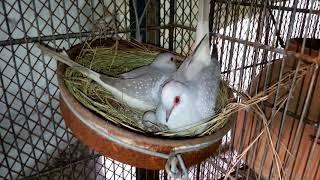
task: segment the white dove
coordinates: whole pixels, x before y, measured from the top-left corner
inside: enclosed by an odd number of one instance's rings
[[[172,73],[176,71],[175,59],[175,55],[168,53],[161,53],[155,58],[154,62],[147,66],[141,67],[135,70],[122,74],[122,78],[115,78],[100,74],[77,63],[71,60],[66,53],[62,54],[50,49],[43,45],[37,44],[38,48],[41,49],[44,54],[57,60],[71,67],[73,67],[80,71],[83,74],[94,81],[99,84],[107,90],[119,101],[126,104],[131,107],[144,111],[155,109],[159,101],[160,97],[159,95],[161,86],[169,77]]]
[[[178,73],[168,82],[164,86],[161,92],[161,98],[160,103],[156,111],[156,119],[166,126],[170,129],[175,129],[187,126],[195,123],[210,117],[214,115],[214,111],[216,99],[219,90],[220,74],[220,67],[219,62],[214,58],[208,66],[204,67],[196,74],[192,78],[187,80],[185,76],[184,77],[185,72]],[[197,60],[193,57],[200,57],[198,49],[208,45],[203,41],[202,41],[192,56],[190,63]],[[187,65],[187,72],[192,70]],[[209,37],[205,36],[204,40]]]
[[[203,1],[199,1],[199,20],[196,32],[196,43],[198,43],[192,54],[188,56],[173,76],[163,87],[161,94],[161,99],[156,111],[156,117],[155,119],[172,130],[182,128],[210,117],[214,115],[214,111],[217,94],[218,94],[220,78],[220,64],[219,64],[216,51],[210,56],[208,20],[209,18],[209,1],[205,0]],[[149,114],[148,117],[143,117],[146,119],[152,119]]]

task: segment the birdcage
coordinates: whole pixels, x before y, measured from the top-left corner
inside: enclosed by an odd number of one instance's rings
[[[42,0],[16,1],[2,0],[0,10],[0,70],[1,74],[0,89],[0,179],[166,179],[170,178],[165,170],[151,170],[132,166],[103,155],[74,131],[70,122],[64,120],[62,109],[65,105],[59,99],[60,90],[58,80],[59,73],[56,62],[41,54],[35,43],[41,41],[55,48],[68,50],[76,45],[84,44],[90,40],[103,41],[109,38],[132,40],[137,39],[147,44],[185,56],[189,53],[194,43],[198,9],[198,1],[170,0],[90,0],[69,1],[55,0],[46,1]],[[207,152],[210,157],[205,156],[203,162],[198,162],[187,169],[188,179],[221,179],[225,178],[248,179],[320,179],[320,146],[319,142],[320,130],[319,122],[320,116],[320,80],[319,76],[320,50],[320,2],[316,0],[290,0],[286,1],[276,0],[261,1],[229,0],[211,0],[209,29],[212,43],[217,44],[222,76],[232,88],[244,94],[249,98],[260,93],[264,94],[272,86],[274,93],[265,100],[255,105],[256,112],[249,107],[237,113],[237,119],[231,130],[222,138],[216,153]],[[244,96],[234,92],[235,99],[239,102],[245,101]],[[90,135],[91,131],[78,126],[78,130]],[[284,85],[280,83],[286,77],[290,78]],[[148,167],[148,161],[143,163]]]

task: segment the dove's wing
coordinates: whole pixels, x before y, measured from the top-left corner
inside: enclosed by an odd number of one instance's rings
[[[199,79],[199,75],[203,69],[211,64],[210,52],[209,48],[209,44],[206,44],[210,41],[207,39],[209,39],[208,35],[205,35],[201,40],[195,49],[185,60],[181,65],[177,71],[174,77],[175,79],[180,80],[184,79],[186,81],[190,81]]]
[[[140,67],[131,71],[124,73],[120,74],[120,77],[125,79],[129,79],[136,78],[140,76],[142,76],[149,72],[151,67],[149,66],[143,66],[141,67]]]

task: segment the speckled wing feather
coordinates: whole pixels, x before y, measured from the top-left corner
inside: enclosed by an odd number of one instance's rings
[[[135,78],[139,76],[142,76],[147,72],[153,69],[152,67],[148,66],[143,66],[128,72],[120,74],[120,77],[126,79]]]

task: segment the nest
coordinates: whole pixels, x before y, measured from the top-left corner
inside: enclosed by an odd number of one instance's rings
[[[142,133],[147,133],[151,135],[171,137],[193,136],[201,129],[203,132],[203,126],[206,126],[206,131],[196,136],[201,136],[211,134],[217,131],[225,125],[228,121],[230,116],[233,112],[226,112],[225,108],[231,102],[229,97],[233,97],[233,94],[225,81],[220,81],[220,89],[216,104],[216,115],[195,124],[179,129],[170,130],[162,126],[155,125],[155,128],[146,127],[141,122],[142,117],[144,112],[130,107],[117,101],[111,94],[102,87],[90,79],[87,78],[75,69],[68,67],[65,72],[64,77],[66,86],[73,96],[87,108],[93,111],[108,120],[120,126]],[[149,50],[144,47],[130,48],[131,49],[117,45],[109,47],[92,47],[88,46],[82,49],[80,56],[79,55],[75,61],[97,72],[116,77],[120,74],[151,63],[159,52],[154,50]]]

